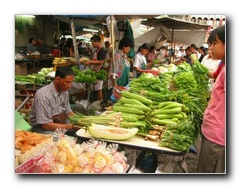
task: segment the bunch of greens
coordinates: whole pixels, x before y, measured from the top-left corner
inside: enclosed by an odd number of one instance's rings
[[[97,80],[96,73],[94,71],[90,70],[86,70],[80,71],[80,69],[77,73],[76,75],[75,73],[75,81],[77,82],[91,84],[95,83]]]
[[[173,77],[173,82],[179,90],[191,88],[189,89],[195,89],[197,86],[197,84],[193,75],[191,72],[181,72],[183,73],[179,74],[178,75]]]
[[[193,118],[193,114],[192,114],[188,116],[188,118],[178,123],[174,123],[166,124],[166,129],[163,133],[161,137],[161,140],[159,144],[161,146],[167,147],[181,151],[187,151],[193,143],[194,142],[195,132],[195,128],[192,122]]]
[[[15,75],[15,81],[24,82],[34,84],[45,84],[45,78],[47,74],[53,71],[53,70],[52,66],[51,68],[43,68],[37,73],[35,73],[27,75]]]
[[[73,72],[74,70],[75,77],[75,81],[78,82],[84,83],[91,84],[95,83],[97,80],[102,80],[106,81],[107,79],[107,71],[105,70],[101,70],[97,72],[90,70],[80,70],[76,67],[74,67],[76,66],[72,67]]]
[[[105,70],[99,70],[96,74],[97,79],[100,80],[106,81],[107,79],[107,71]]]

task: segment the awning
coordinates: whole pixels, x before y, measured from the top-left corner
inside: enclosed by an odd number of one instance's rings
[[[152,18],[145,21],[142,21],[142,24],[145,25],[152,27],[156,27],[161,25],[162,26],[167,27],[169,29],[188,30],[206,30],[208,29],[208,25],[194,23],[192,22],[181,20],[168,17],[164,17],[160,18]]]

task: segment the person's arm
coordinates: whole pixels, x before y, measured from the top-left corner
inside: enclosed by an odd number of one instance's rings
[[[76,114],[72,111],[68,113],[67,116],[70,117]]]
[[[219,65],[216,71],[212,72],[214,71],[209,71],[208,76],[210,78],[216,79],[220,72],[221,72],[222,68],[224,65],[225,64],[219,64]]]
[[[76,129],[76,127],[71,124],[63,124],[51,122],[47,123],[42,125],[42,129],[46,131],[53,131],[57,129],[58,128],[60,128],[68,130]],[[68,119],[69,117],[74,115],[76,114],[72,111],[68,113],[67,115]],[[79,129],[78,127],[77,129]]]
[[[75,127],[71,124],[63,124],[51,122],[50,122],[46,124],[42,124],[42,129],[46,131],[54,131],[58,128],[69,130],[75,129],[73,128]]]
[[[209,71],[208,75],[206,75],[210,78],[211,78],[215,79],[214,74],[214,72],[213,71]]]
[[[104,60],[91,60],[87,61],[84,65],[88,66],[91,65],[102,65],[104,62]]]
[[[138,67],[133,67],[134,70],[139,73],[143,73],[143,70]]]
[[[158,76],[160,72],[161,71],[151,70],[143,70],[137,67],[134,67],[133,69],[138,72],[141,73],[150,73],[154,75],[154,76]]]

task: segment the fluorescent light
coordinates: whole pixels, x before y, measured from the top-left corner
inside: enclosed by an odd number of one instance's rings
[[[31,18],[37,18],[33,15],[19,15],[19,16]]]
[[[85,28],[83,28],[83,31],[96,32],[97,34],[98,30],[91,29]]]

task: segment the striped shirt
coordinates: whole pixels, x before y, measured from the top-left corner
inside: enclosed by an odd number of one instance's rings
[[[52,122],[53,122],[52,117],[54,115],[60,114],[60,113],[64,112],[67,114],[72,111],[70,105],[69,100],[69,96],[68,91],[58,94],[58,93],[55,88],[53,82],[50,83],[50,84],[39,89],[36,93],[34,99],[34,101],[30,115],[30,121],[33,126],[35,125],[39,125],[46,124]]]

